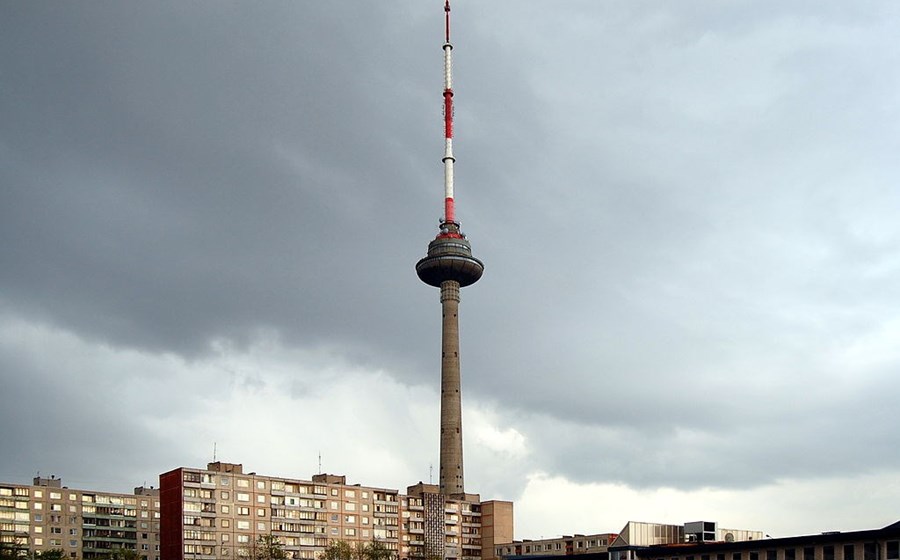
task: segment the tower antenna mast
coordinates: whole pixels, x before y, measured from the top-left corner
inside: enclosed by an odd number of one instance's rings
[[[444,88],[443,92],[444,106],[444,119],[445,147],[443,160],[444,166],[445,213],[444,218],[445,223],[455,224],[458,229],[458,224],[455,219],[454,194],[454,166],[455,160],[452,149],[453,127],[453,112],[452,65],[452,45],[450,41],[450,7],[449,0],[445,0],[445,41],[443,45],[444,57]]]

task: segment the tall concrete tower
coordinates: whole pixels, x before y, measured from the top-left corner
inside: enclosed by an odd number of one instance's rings
[[[470,244],[462,233],[454,211],[454,159],[452,147],[453,127],[452,48],[450,40],[450,0],[445,0],[444,78],[443,88],[445,145],[443,158],[444,170],[444,216],[440,222],[438,236],[428,244],[427,255],[416,263],[416,271],[420,279],[428,285],[440,288],[440,300],[442,307],[441,413],[440,428],[440,462],[439,485],[441,493],[448,496],[463,496],[464,486],[459,351],[458,309],[460,300],[460,288],[476,283],[483,274],[483,263],[472,255]]]

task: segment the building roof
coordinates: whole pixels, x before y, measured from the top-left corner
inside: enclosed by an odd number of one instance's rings
[[[749,541],[695,543],[682,543],[671,545],[657,545],[646,547],[641,547],[644,556],[653,556],[655,552],[660,556],[665,556],[677,549],[679,554],[698,552],[724,552],[734,550],[745,550],[749,548],[766,548],[800,546],[809,546],[838,543],[884,539],[894,537],[900,537],[900,521],[879,529],[845,532],[836,531],[816,534]]]

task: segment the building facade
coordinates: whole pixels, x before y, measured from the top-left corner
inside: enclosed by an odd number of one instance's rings
[[[566,555],[603,553],[607,552],[609,546],[618,535],[613,533],[596,534],[586,535],[581,534],[567,535],[545,539],[504,542],[496,547],[496,555],[500,557],[521,556],[557,556]]]
[[[653,546],[633,551],[632,559],[641,560],[900,560],[900,521],[881,529],[847,532],[832,531],[819,534],[792,537],[698,543]]]
[[[634,560],[637,551],[655,545],[680,545],[686,543],[733,540],[760,540],[765,535],[760,531],[741,529],[719,529],[717,522],[699,521],[678,525],[630,521],[617,533],[604,533],[585,535],[563,536],[537,540],[507,541],[500,541],[495,546],[495,555],[499,558],[530,557],[545,557],[565,555],[584,555],[585,560]]]
[[[159,490],[137,486],[132,494],[124,494],[75,489],[62,486],[62,479],[36,477],[31,485],[0,483],[0,542],[5,547],[15,548],[23,554],[61,549],[70,559],[85,560],[108,558],[118,551],[134,551],[141,560],[160,560],[159,533],[160,513]]]
[[[292,559],[316,559],[330,542],[369,543],[377,540],[401,559],[443,558],[465,560],[487,560],[493,557],[493,537],[512,535],[512,506],[511,502],[481,501],[479,496],[469,494],[451,499],[439,493],[437,486],[420,483],[408,488],[406,495],[395,489],[347,484],[345,476],[320,474],[304,480],[245,473],[241,464],[215,462],[204,469],[181,467],[160,475],[161,527],[161,560],[208,560],[250,556],[259,537],[276,537]],[[483,544],[486,529],[489,539]]]

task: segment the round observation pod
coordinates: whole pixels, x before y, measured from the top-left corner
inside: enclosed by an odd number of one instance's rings
[[[429,243],[427,256],[418,261],[416,268],[417,275],[424,283],[436,287],[440,287],[441,283],[448,280],[456,280],[462,288],[473,284],[481,278],[484,268],[483,262],[472,256],[470,244],[464,237],[443,237],[439,236]]]

